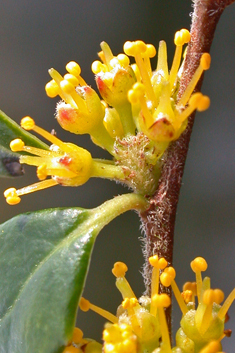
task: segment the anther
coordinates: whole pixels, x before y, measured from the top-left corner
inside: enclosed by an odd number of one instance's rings
[[[201,273],[202,271],[206,271],[207,267],[208,267],[207,263],[205,259],[201,257],[197,257],[190,264],[193,271],[194,273],[195,271],[196,276],[197,290],[198,302],[201,303],[201,296],[202,280]]]
[[[10,188],[6,190],[5,189],[4,196],[6,198],[6,202],[10,205],[14,205],[18,204],[21,200],[21,199],[17,194],[17,190],[14,188]]]
[[[53,98],[57,96],[58,94],[59,96],[59,89],[58,84],[54,81],[56,80],[52,80],[48,82],[45,87],[45,90],[48,97]]]
[[[12,140],[10,143],[10,147],[13,152],[15,152],[22,151],[22,150],[25,145],[25,143],[20,139],[19,138]]]
[[[71,74],[75,76],[79,76],[81,73],[81,69],[79,65],[74,61],[70,61],[66,66],[66,70]]]
[[[112,272],[115,277],[124,277],[126,273],[128,270],[128,268],[126,264],[122,262],[116,262],[113,267]]]
[[[23,118],[22,117],[21,123],[21,127],[25,129],[26,130],[31,130],[35,127],[35,123],[33,119],[31,117],[27,116]]]
[[[81,310],[85,312],[89,310],[91,310],[95,312],[101,316],[105,318],[109,321],[113,323],[117,323],[118,321],[117,317],[112,314],[109,312],[93,304],[92,304],[87,300],[85,298],[81,297],[80,299],[79,306]]]

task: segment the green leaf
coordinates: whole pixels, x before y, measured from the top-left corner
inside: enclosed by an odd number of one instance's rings
[[[17,123],[8,117],[5,113],[0,110],[0,145],[8,149],[9,149],[9,145],[12,140],[16,138],[20,138],[24,141],[26,145],[28,145],[44,149],[48,149],[48,146],[39,139],[30,133],[21,128]]]
[[[20,215],[8,221],[0,226],[0,353],[58,353],[63,351],[64,346],[68,343],[72,336],[78,302],[83,289],[93,247],[96,236],[105,225],[120,214],[130,209],[142,210],[147,206],[146,202],[141,196],[134,194],[125,194],[108,201],[95,209],[87,210],[79,208],[51,209]]]
[[[14,177],[23,175],[24,173],[22,165],[19,162],[19,158],[17,154],[12,152],[1,146],[0,147],[0,177]]]

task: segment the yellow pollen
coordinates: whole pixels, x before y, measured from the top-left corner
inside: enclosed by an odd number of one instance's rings
[[[176,32],[175,35],[174,42],[176,46],[182,46],[190,41],[191,35],[190,37],[190,32],[186,29],[181,29],[181,30]]]
[[[205,96],[203,95],[198,103],[197,110],[200,111],[200,112],[208,109],[210,105],[210,98],[207,96]]]
[[[69,81],[65,79],[60,82],[60,86],[63,91],[68,94],[72,94],[70,93],[74,92],[75,89],[73,84]]]
[[[204,271],[202,272],[206,271],[208,266],[206,261],[205,259],[201,257],[198,257],[194,259],[191,263],[191,265],[190,263],[192,269],[194,273],[201,271],[199,272]]]
[[[79,81],[77,77],[75,75],[69,74],[65,74],[64,77],[64,79],[70,82],[73,86],[77,86],[79,85]]]
[[[118,60],[121,65],[121,66],[125,67],[129,67],[128,66],[130,63],[129,57],[127,55],[123,54],[119,54],[117,57]]]
[[[44,163],[38,167],[37,170],[37,176],[39,180],[45,180],[48,175],[47,172],[47,167],[46,163]]]
[[[109,312],[91,303],[87,300],[85,298],[81,297],[80,299],[79,306],[81,310],[85,312],[89,310],[91,310],[95,312],[109,321],[113,323],[117,323],[118,321],[117,317],[112,314]]]
[[[179,289],[174,279],[176,275],[175,269],[172,267],[167,267],[169,268],[165,268],[164,272],[161,274],[160,278],[161,282],[164,286],[168,287],[171,285],[173,291],[176,299],[181,310],[184,316],[188,311],[188,309],[183,299]]]
[[[138,300],[135,298],[125,298],[122,303],[123,308],[126,309],[133,308],[137,306],[138,304]]]
[[[161,308],[165,307],[165,308],[170,306],[171,302],[171,301],[170,297],[166,294],[158,294],[160,295],[155,295],[153,298],[154,302],[155,301],[157,307],[163,307]]]
[[[122,262],[116,262],[114,265],[114,266],[112,270],[113,275],[118,278],[119,277],[124,277],[126,273],[128,270],[128,268],[126,264]]]
[[[90,308],[90,302],[84,298],[82,296],[80,299],[79,306],[81,310],[85,312],[89,310]]]
[[[202,66],[203,70],[208,70],[210,67],[211,61],[211,57],[209,53],[205,53],[203,54],[202,55],[200,61],[200,65]]]
[[[101,63],[101,62],[97,60],[93,62],[91,66],[91,69],[94,74],[97,74],[103,71],[103,72],[107,72],[107,67],[106,65]]]
[[[12,140],[10,143],[10,147],[13,152],[15,152],[22,151],[22,150],[25,145],[25,143],[20,139],[19,138]]]
[[[169,78],[170,84],[170,85],[171,90],[174,86],[179,68],[181,60],[182,54],[182,46],[186,43],[188,43],[190,39],[190,35],[189,31],[185,29],[181,29],[181,30],[176,32],[174,40],[176,47],[176,48],[171,69],[170,72],[170,80]]]
[[[163,272],[160,277],[160,280],[162,284],[166,287],[169,287],[171,284],[173,280],[173,278],[167,273]]]
[[[192,291],[192,292],[195,296],[197,293],[196,282],[186,282],[183,287],[183,291],[187,291],[188,290]]]
[[[57,96],[58,94],[59,96],[59,88],[56,82],[54,81],[56,80],[52,80],[48,82],[45,87],[45,90],[48,97],[53,98]]]
[[[73,343],[78,344],[82,342],[83,334],[82,330],[76,327],[75,327],[73,332],[72,341]]]
[[[28,131],[29,130],[30,130],[34,129],[35,125],[35,123],[33,119],[31,117],[27,116],[23,118],[22,117],[21,123],[21,127]]]
[[[6,190],[5,189],[4,196],[6,198],[6,202],[10,205],[14,205],[18,204],[21,200],[21,199],[17,194],[17,190],[14,188],[10,188]]]
[[[187,291],[184,291],[181,293],[182,297],[186,304],[189,304],[187,303],[192,302],[193,294],[194,293],[190,290],[185,290]]]
[[[196,276],[197,290],[198,302],[201,303],[201,296],[202,280],[201,271],[206,271],[207,267],[207,263],[205,259],[201,257],[197,257],[192,261],[190,265],[193,271],[194,273],[195,271]]]
[[[62,353],[80,353],[80,350],[72,345],[70,345],[66,347]]]
[[[77,77],[80,76],[81,72],[81,68],[80,68],[79,64],[78,64],[74,61],[70,61],[66,66],[66,70],[71,74]]]
[[[192,93],[204,70],[205,70],[209,69],[210,65],[210,61],[211,59],[210,54],[206,53],[204,53],[201,58],[200,60],[200,64],[196,71],[195,72],[184,93],[183,94],[177,105],[179,106],[183,105],[184,107],[188,101],[189,100]]]
[[[146,54],[149,58],[153,58],[156,54],[156,48],[151,44],[147,44],[147,54]]]

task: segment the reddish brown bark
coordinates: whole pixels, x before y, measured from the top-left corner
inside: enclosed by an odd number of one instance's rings
[[[146,292],[150,294],[151,276],[151,268],[148,262],[148,257],[157,254],[161,257],[165,257],[170,264],[172,264],[173,258],[174,228],[175,224],[176,212],[184,168],[192,129],[194,120],[194,114],[189,119],[188,127],[178,140],[171,144],[167,152],[163,166],[158,188],[151,200],[150,208],[142,214],[143,227],[146,234],[146,241],[144,251],[145,258],[144,279],[145,277]],[[226,6],[234,2],[235,0],[194,0],[194,10],[192,19],[191,34],[191,40],[189,44],[182,77],[179,90],[178,98],[180,98],[192,77],[199,64],[200,56],[205,52],[209,52],[212,42],[217,24],[222,13]],[[169,328],[171,327],[171,312],[169,308],[167,311],[167,316]],[[201,90],[202,78],[196,87],[196,91]],[[162,292],[165,289],[161,288]]]

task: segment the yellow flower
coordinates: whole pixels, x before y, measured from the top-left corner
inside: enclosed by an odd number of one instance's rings
[[[81,76],[81,67],[73,60],[66,65],[67,72],[63,77],[53,68],[48,71],[52,79],[47,83],[45,88],[48,96],[52,98],[58,96],[63,100],[57,104],[56,113],[57,120],[64,129],[76,134],[90,134],[93,142],[108,151],[114,157],[112,161],[93,159],[88,151],[71,143],[65,143],[36,125],[30,117],[22,119],[23,128],[35,131],[52,143],[49,151],[34,148],[30,146],[25,146],[22,140],[16,139],[11,142],[11,149],[16,152],[24,151],[34,156],[26,154],[20,157],[20,162],[36,166],[38,178],[43,181],[18,190],[11,188],[4,192],[8,204],[17,204],[23,195],[58,184],[66,186],[79,186],[88,181],[90,177],[101,177],[115,179],[124,183],[141,195],[152,195],[156,189],[161,170],[161,159],[170,142],[178,139],[186,127],[188,118],[195,109],[202,111],[208,108],[210,103],[209,98],[199,93],[192,93],[204,70],[210,69],[210,55],[206,53],[202,54],[199,66],[181,98],[177,101],[178,88],[182,70],[181,61],[183,45],[190,41],[190,34],[185,28],[175,33],[175,42],[176,48],[171,70],[168,70],[166,45],[163,40],[159,45],[157,69],[153,71],[151,67],[150,59],[156,55],[156,48],[151,44],[146,44],[142,41],[128,42],[124,44],[124,53],[114,56],[107,43],[101,42],[100,61],[93,62],[92,70],[95,74],[97,86],[104,101],[101,101],[97,94],[85,81]],[[130,64],[129,56],[135,58],[136,64]]]
[[[235,288],[225,301],[223,305],[220,305],[224,298],[224,294],[220,289],[210,290],[210,280],[207,276],[202,281],[201,272],[207,270],[207,264],[204,258],[198,257],[192,261],[191,266],[196,275],[196,283],[187,282],[184,286],[182,294],[175,281],[176,272],[174,268],[167,265],[167,261],[155,255],[148,259],[152,267],[151,296],[143,296],[137,299],[130,285],[125,276],[128,269],[125,263],[119,262],[115,262],[112,272],[116,278],[116,286],[120,292],[123,299],[122,303],[118,308],[116,316],[82,298],[79,305],[81,310],[85,311],[92,310],[99,314],[109,321],[105,326],[103,333],[103,349],[105,353],[127,352],[136,353],[152,352],[157,353],[216,353],[221,352],[221,341],[226,335],[226,330],[224,333],[224,319],[227,312],[235,297]],[[163,286],[167,287],[171,286],[182,313],[181,327],[178,331],[176,337],[176,346],[173,348],[171,344],[164,308],[168,307],[171,303],[170,297],[166,294],[159,294],[159,279]],[[199,294],[197,307],[196,309],[195,298]]]
[[[4,195],[8,204],[14,205],[20,202],[20,196],[50,187],[59,184],[65,186],[79,186],[87,182],[92,177],[99,177],[115,179],[122,179],[124,176],[121,168],[108,162],[92,159],[91,154],[86,150],[80,147],[70,143],[64,143],[56,137],[36,125],[33,119],[29,117],[24,117],[21,122],[22,127],[27,130],[33,130],[38,133],[52,143],[50,150],[44,150],[29,146],[25,146],[24,142],[20,139],[13,140],[10,145],[13,152],[25,151],[35,156],[25,155],[20,156],[20,163],[32,165],[37,167],[37,177],[42,181],[18,190],[14,188],[10,188],[5,191]],[[45,179],[50,175],[51,179]]]

